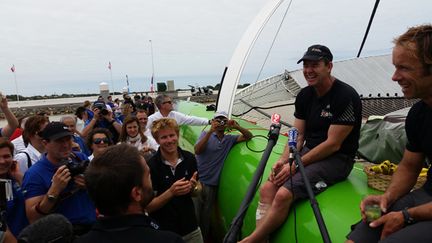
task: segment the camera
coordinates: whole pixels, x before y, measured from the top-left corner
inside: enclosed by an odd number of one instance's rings
[[[7,202],[13,200],[12,181],[9,179],[0,179],[0,231],[4,232],[4,230],[5,232],[7,227],[6,220],[6,216]]]
[[[62,161],[62,164],[66,165],[71,175],[71,177],[73,177],[77,175],[82,174],[84,173],[86,169],[89,164],[89,160],[81,160],[79,157],[72,153],[70,157],[67,158]]]
[[[95,109],[96,108],[100,110],[100,114],[105,116],[106,115],[110,114],[109,113],[109,111],[107,110],[105,105],[103,104],[99,104],[95,105]]]
[[[228,121],[224,119],[217,119],[219,118],[215,119],[214,120],[219,123],[219,126],[225,126],[223,125],[227,124]]]

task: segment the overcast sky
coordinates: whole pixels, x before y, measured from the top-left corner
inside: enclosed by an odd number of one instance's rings
[[[15,94],[14,74],[9,69],[15,64],[19,93],[24,95],[98,92],[98,83],[107,82],[111,87],[111,79],[107,62],[112,62],[112,75],[115,91],[124,86],[125,74],[129,76],[132,91],[148,90],[152,70],[149,40],[152,40],[154,53],[155,82],[171,79],[184,81],[176,83],[176,88],[184,88],[188,79],[190,83],[215,84],[220,80],[224,67],[228,65],[232,54],[243,33],[267,1],[261,0],[88,0],[61,1],[57,0],[15,0],[0,2],[0,71],[1,92],[8,94]],[[337,60],[356,57],[375,0],[293,0],[292,4],[261,76],[257,76],[289,1],[284,2],[269,23],[254,49],[246,68],[243,82],[249,82],[281,72],[301,68],[295,63],[310,44],[321,43],[329,46]],[[388,0],[381,2],[362,56],[391,53],[392,38],[404,32],[409,26],[431,22],[430,15],[432,0]]]

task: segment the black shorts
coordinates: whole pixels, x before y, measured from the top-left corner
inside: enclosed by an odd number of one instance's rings
[[[370,228],[367,223],[361,221],[351,227],[352,231],[346,237],[356,243],[369,242],[367,243],[380,242],[384,243],[403,242],[414,242],[419,243],[428,242],[432,242],[432,234],[429,232],[432,228],[432,221],[421,221],[405,227],[398,231],[390,235],[382,241],[378,240],[380,239],[382,227],[374,228]],[[432,201],[432,196],[427,193],[423,188],[422,188],[409,193],[398,200],[390,207],[389,211],[399,211],[408,207],[408,208],[427,203]]]
[[[339,153],[335,153],[327,158],[317,162],[311,164],[305,167],[305,172],[308,179],[312,187],[314,194],[317,194],[323,191],[329,186],[346,179],[350,173],[353,167],[354,161],[352,157],[344,154]],[[292,192],[294,199],[302,199],[308,197],[305,185],[302,177],[300,172],[296,172],[293,177],[289,179],[285,182],[283,186]],[[310,150],[304,147],[300,153],[302,155],[306,154]]]

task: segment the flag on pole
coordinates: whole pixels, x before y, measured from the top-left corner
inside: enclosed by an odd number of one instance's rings
[[[11,71],[14,72],[15,72],[15,68],[14,64],[11,68]]]
[[[151,84],[150,91],[153,92],[154,92],[154,88],[153,79],[153,74],[151,77]]]
[[[111,62],[109,62],[108,67],[108,69],[112,70],[111,69]]]

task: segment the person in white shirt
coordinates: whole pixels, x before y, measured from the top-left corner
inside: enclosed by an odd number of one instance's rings
[[[122,131],[120,135],[120,143],[127,143],[131,145],[136,147],[139,151],[142,151],[143,155],[151,157],[152,154],[156,152],[155,145],[149,143],[149,139],[144,135],[140,127],[140,123],[136,117],[127,117],[124,122],[122,127]]]
[[[155,140],[152,135],[150,129],[147,128],[148,117],[146,112],[147,111],[138,109],[136,114],[136,118],[138,119],[141,130],[146,137],[147,137],[150,147],[157,151],[159,147],[159,145]]]
[[[164,94],[156,96],[155,103],[159,111],[149,116],[148,119],[147,128],[151,130],[152,123],[156,120],[163,118],[171,118],[175,120],[179,126],[182,125],[209,125],[211,121],[209,119],[193,116],[186,115],[179,112],[173,111],[173,102],[171,97]]]
[[[22,133],[21,135],[11,140],[11,141],[14,146],[14,156],[18,153],[19,153],[25,150],[26,146]],[[23,117],[20,122],[20,119],[18,119],[19,121],[19,126],[24,132],[24,128],[26,120],[30,117],[28,115],[27,117]]]
[[[48,119],[44,116],[36,115],[28,118],[25,124],[23,133],[24,141],[28,144],[26,148],[22,151],[16,154],[13,158],[18,162],[20,170],[24,174],[28,169],[28,168],[39,160],[40,160],[41,154],[45,152],[45,148],[42,142],[42,138],[39,136],[39,132],[43,130],[48,123]]]

